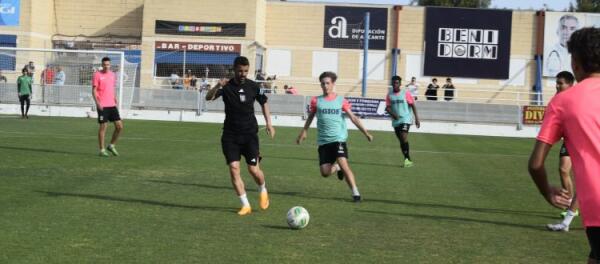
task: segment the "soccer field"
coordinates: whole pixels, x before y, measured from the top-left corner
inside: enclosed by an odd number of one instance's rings
[[[271,140],[261,131],[262,164],[271,196],[271,207],[266,211],[258,211],[256,186],[244,169],[243,176],[254,211],[249,217],[238,217],[239,200],[232,189],[220,145],[221,124],[211,124],[126,120],[124,135],[118,145],[119,157],[102,158],[97,156],[96,123],[95,119],[34,117],[25,121],[9,116],[0,116],[0,263],[130,263],[436,263],[583,263],[590,251],[578,217],[569,233],[552,233],[545,230],[544,224],[558,222],[559,210],[551,208],[539,194],[527,173],[527,159],[533,144],[533,139],[520,139],[422,134],[411,134],[409,138],[415,167],[400,169],[401,151],[393,132],[374,132],[374,142],[370,143],[357,131],[351,131],[348,144],[350,159],[364,202],[357,204],[351,203],[349,188],[335,177],[324,178],[319,175],[314,129],[310,131],[306,142],[299,146],[294,142],[300,128],[277,127],[276,139]],[[310,225],[305,230],[291,230],[286,226],[286,211],[296,204],[305,207],[311,215]],[[557,165],[558,155],[556,147],[550,157],[551,181],[558,183]]]

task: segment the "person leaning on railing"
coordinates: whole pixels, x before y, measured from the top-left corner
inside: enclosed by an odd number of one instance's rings
[[[452,83],[452,80],[449,76],[446,80],[446,84],[444,84],[442,88],[444,88],[444,100],[447,101],[452,101],[454,98],[455,87],[454,86]]]

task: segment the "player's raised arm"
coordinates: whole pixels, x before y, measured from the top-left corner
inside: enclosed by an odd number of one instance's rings
[[[345,111],[347,112],[346,113],[352,122],[367,138],[370,143],[373,139],[373,137],[366,129],[362,124],[362,123],[358,117],[349,109]]]
[[[306,139],[308,130],[316,114],[316,112],[310,112],[303,128],[297,138],[296,143],[299,144]]]
[[[224,78],[220,80],[219,81],[213,88],[212,88],[208,91],[205,97],[206,100],[211,101],[212,101],[218,98],[219,96],[219,90],[226,85],[229,80]]]

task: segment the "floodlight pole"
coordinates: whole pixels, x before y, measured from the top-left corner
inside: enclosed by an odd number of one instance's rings
[[[367,79],[368,71],[367,67],[368,63],[367,64],[368,60],[369,38],[370,18],[370,13],[366,11],[364,20],[365,22],[363,38],[364,43],[363,46],[364,48],[363,53],[363,62],[362,83],[362,97],[366,97],[367,91]]]

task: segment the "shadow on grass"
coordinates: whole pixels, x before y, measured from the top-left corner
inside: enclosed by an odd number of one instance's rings
[[[439,204],[429,203],[423,203],[393,200],[370,198],[367,196],[364,201],[365,204],[374,203],[397,205],[408,207],[414,207],[420,209],[424,208],[445,209],[464,211],[470,212],[494,214],[515,215],[534,217],[538,217],[548,219],[553,219],[557,218],[547,212],[525,211],[508,209],[486,208],[469,207],[456,205]],[[297,192],[268,191],[270,194],[281,195],[304,198],[345,202],[351,203],[351,198],[346,199],[335,197],[323,197]],[[232,187],[195,183],[183,183],[161,180],[148,180],[148,182],[186,186],[224,190],[232,190]],[[257,192],[254,190],[248,190],[248,192]]]
[[[281,230],[295,231],[294,230],[287,226],[279,225],[261,225],[265,228]]]
[[[387,215],[413,218],[439,221],[456,222],[475,223],[488,224],[500,226],[504,226],[522,228],[537,230],[545,230],[542,225],[531,225],[514,223],[497,221],[478,219],[460,217],[432,215],[420,214],[398,213],[394,213],[378,211],[366,210],[358,209],[357,212],[375,214]]]
[[[221,207],[205,206],[185,205],[163,202],[131,198],[119,197],[103,195],[92,194],[70,193],[59,192],[41,191],[36,191],[34,192],[45,194],[51,197],[70,197],[101,200],[141,204],[146,205],[150,205],[173,208],[192,209],[227,212],[234,213],[236,212],[236,208]]]
[[[24,151],[39,152],[44,153],[65,154],[77,155],[86,156],[92,156],[92,154],[90,153],[73,152],[69,151],[65,151],[48,149],[31,148],[25,147],[20,147],[4,146],[0,146],[0,149],[13,150],[20,151]]]
[[[276,156],[270,156],[266,155],[268,156],[263,156],[263,158],[268,159],[288,160],[293,161],[301,160],[306,161],[310,161],[315,163],[315,167],[318,168],[318,159],[316,158],[295,157],[289,156],[284,157]],[[392,166],[396,166],[395,164],[385,163],[381,163],[363,162],[355,160],[350,160],[351,165],[352,164],[358,164],[376,166],[384,166],[388,167]],[[401,167],[398,164],[397,167]]]

